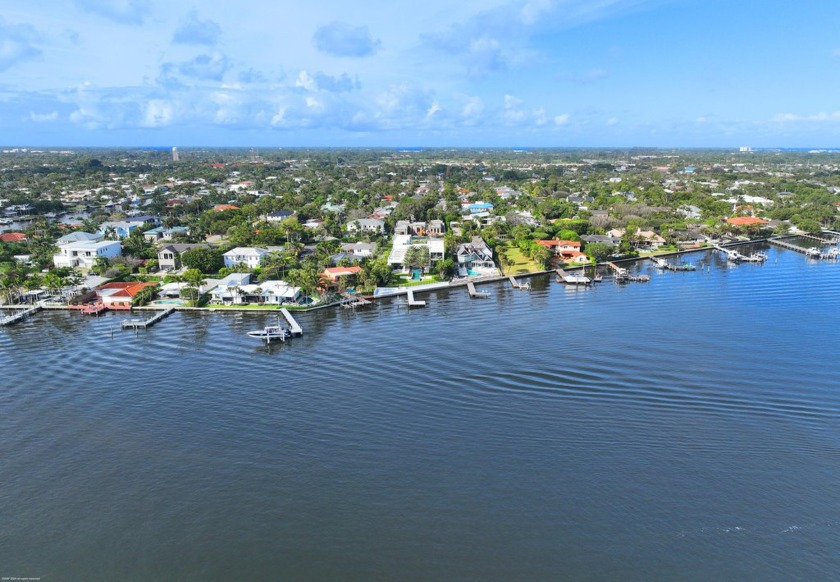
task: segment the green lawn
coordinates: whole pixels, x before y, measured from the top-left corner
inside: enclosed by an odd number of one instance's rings
[[[508,244],[498,249],[499,254],[505,252],[510,259],[510,264],[506,265],[504,272],[505,275],[512,275],[543,271],[544,269],[528,257],[524,255],[522,251],[515,245]]]

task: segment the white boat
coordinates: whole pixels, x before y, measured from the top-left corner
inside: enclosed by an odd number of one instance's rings
[[[821,258],[822,254],[819,248],[808,248],[806,251],[806,255],[811,258]]]
[[[256,330],[247,332],[247,336],[254,338],[263,340],[267,342],[278,340],[285,342],[285,341],[291,334],[289,330],[279,325],[275,325],[273,326],[267,326],[260,330]]]

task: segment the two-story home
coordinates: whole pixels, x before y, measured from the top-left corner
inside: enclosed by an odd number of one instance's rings
[[[121,256],[122,250],[122,244],[118,241],[76,241],[67,243],[59,247],[59,252],[53,256],[53,262],[56,267],[76,267],[89,268],[95,265],[97,257],[112,257]]]
[[[176,243],[172,243],[164,246],[158,251],[158,265],[161,270],[168,271],[172,271],[180,269],[182,265],[181,260],[181,255],[187,251],[196,248],[206,248],[210,245],[202,244]]]
[[[347,233],[354,234],[367,233],[377,235],[384,234],[385,230],[385,224],[383,220],[366,218],[349,221],[346,226]]]
[[[237,247],[223,254],[224,262],[226,267],[232,268],[238,265],[244,265],[252,269],[256,268],[260,266],[265,256],[270,253],[267,249],[252,247]]]

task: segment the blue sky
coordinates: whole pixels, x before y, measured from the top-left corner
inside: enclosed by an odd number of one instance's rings
[[[840,1],[736,0],[428,0],[421,2],[315,0],[308,2],[203,0],[199,3],[158,0],[4,0],[0,20],[0,144],[24,146],[483,146],[840,147]]]

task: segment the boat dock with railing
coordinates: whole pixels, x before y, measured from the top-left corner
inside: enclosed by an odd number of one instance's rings
[[[151,327],[175,311],[175,307],[171,307],[158,313],[152,317],[146,320],[134,318],[122,321],[121,325],[122,329],[145,329]]]
[[[4,317],[0,318],[0,326],[7,326],[21,321],[40,311],[44,306],[37,304],[23,310]]]
[[[827,252],[824,257],[821,249],[817,247],[803,247],[792,243],[786,240],[782,240],[781,238],[771,238],[767,241],[773,245],[786,249],[795,251],[804,254],[810,258],[818,259],[825,258],[835,258],[833,257],[829,257]],[[822,244],[829,244],[818,237],[798,235],[802,238],[818,241]]]

